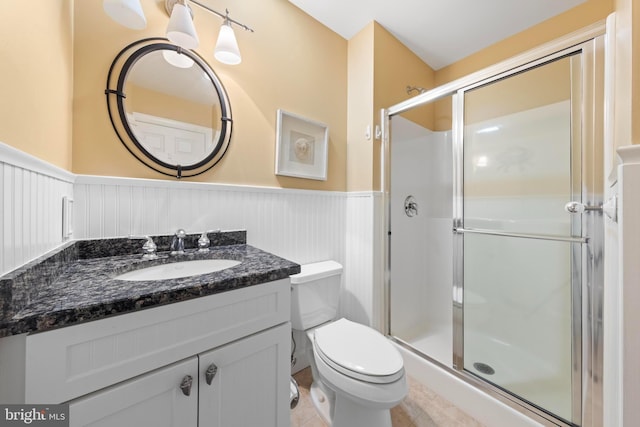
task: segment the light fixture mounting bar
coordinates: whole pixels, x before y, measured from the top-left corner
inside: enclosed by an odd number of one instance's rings
[[[189,0],[190,3],[193,3],[210,12],[220,17],[225,20],[225,23],[232,23],[248,31],[254,32],[254,30],[246,25],[239,22],[233,19],[229,18],[229,12],[227,8],[224,14],[217,11],[196,0]],[[181,3],[185,0],[165,0],[165,9],[170,16],[174,5],[179,2]]]

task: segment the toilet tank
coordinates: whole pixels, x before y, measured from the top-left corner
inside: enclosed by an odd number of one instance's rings
[[[291,298],[291,321],[293,329],[304,330],[332,320],[336,317],[339,299],[342,265],[335,261],[325,261],[309,264],[301,265],[301,273],[290,276],[292,293]]]

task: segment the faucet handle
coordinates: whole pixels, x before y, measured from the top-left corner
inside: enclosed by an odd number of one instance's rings
[[[147,239],[142,248],[143,252],[143,259],[157,259],[158,257],[156,253],[157,249],[157,246],[151,237],[146,235],[142,236],[136,236],[130,235],[128,239]]]
[[[197,242],[198,246],[198,252],[209,252],[210,240],[207,235],[210,233],[219,233],[221,229],[215,229],[217,230],[212,230],[204,231],[201,235]]]

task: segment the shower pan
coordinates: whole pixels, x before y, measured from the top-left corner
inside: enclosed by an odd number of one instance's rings
[[[596,36],[489,76],[482,73],[427,92],[383,111],[385,133],[384,184],[386,199],[387,247],[386,332],[400,345],[537,420],[558,425],[600,426],[602,422],[602,192],[602,110],[603,36]]]

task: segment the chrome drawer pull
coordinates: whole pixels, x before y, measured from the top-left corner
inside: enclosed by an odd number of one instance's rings
[[[188,375],[186,375],[183,379],[180,385],[180,388],[185,396],[189,396],[191,392],[191,388],[192,386],[193,380],[192,376]]]
[[[207,369],[205,373],[205,378],[208,385],[211,385],[214,378],[216,374],[218,369],[216,365],[212,363]]]

